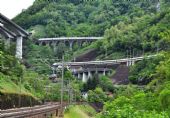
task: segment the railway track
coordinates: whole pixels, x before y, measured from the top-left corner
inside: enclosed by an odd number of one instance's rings
[[[0,118],[23,118],[28,117],[26,118],[38,115],[46,114],[50,113],[54,112],[52,113],[56,112],[57,109],[60,109],[60,103],[50,103],[48,104],[42,105],[31,107],[18,108],[14,109],[2,110],[0,112]]]

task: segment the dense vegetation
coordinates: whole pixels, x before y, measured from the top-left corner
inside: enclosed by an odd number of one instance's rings
[[[133,67],[132,66],[131,73],[132,74],[130,77],[132,80],[132,82],[138,82],[142,83],[142,81],[146,84],[148,85],[146,86],[142,86],[139,88],[134,87],[130,85],[123,89],[123,90],[116,92],[116,97],[114,101],[110,102],[110,101],[105,103],[105,109],[103,113],[102,118],[109,118],[112,116],[116,117],[114,118],[121,117],[131,117],[129,118],[137,117],[148,118],[146,117],[165,118],[169,118],[170,114],[169,102],[170,92],[169,86],[170,80],[169,81],[170,76],[169,57],[169,53],[163,53],[157,57],[157,59],[146,60],[140,62]],[[160,58],[162,58],[161,60],[160,62]]]
[[[15,102],[14,98],[10,98],[10,95],[19,96],[17,95],[30,96],[37,100],[41,100],[45,98],[47,93],[45,89],[45,87],[49,85],[51,83],[45,75],[40,75],[37,73],[26,69],[24,64],[19,60],[15,58],[15,44],[11,43],[11,46],[7,47],[4,43],[4,41],[3,36],[0,41],[0,95],[2,99],[1,98],[0,102],[3,102],[5,99],[11,99],[15,104],[16,100]],[[7,95],[7,98],[5,98],[3,97]]]
[[[89,1],[69,0],[45,1],[47,0],[37,0],[33,3],[35,4],[19,15],[13,20],[24,28],[32,30],[36,38],[40,37],[69,36],[101,36],[103,35],[105,30],[111,26],[115,25],[121,21],[127,21],[127,23],[130,23],[132,18],[135,17],[139,17],[145,14],[150,13],[148,14],[155,13],[156,11],[156,6],[157,2],[153,3],[152,1],[142,2],[135,1],[133,2],[119,1],[115,0],[111,1],[101,1],[103,0],[95,1]]]
[[[154,25],[161,21],[165,13],[154,16],[158,12],[157,3],[159,3],[155,0],[154,2],[150,1],[141,1],[139,2],[135,0],[130,2],[122,0],[123,1],[111,0],[107,1],[103,0],[90,1],[68,0],[47,1],[45,0],[36,0],[33,5],[28,9],[24,11],[13,20],[18,24],[32,32],[32,39],[26,44],[28,48],[25,52],[25,57],[32,68],[39,73],[49,73],[50,68],[46,65],[49,65],[56,61],[61,61],[61,56],[64,50],[65,52],[65,57],[68,61],[79,55],[87,51],[87,49],[95,48],[97,49],[98,57],[96,57],[100,59],[109,58],[111,59],[116,58],[125,57],[126,53],[126,50],[130,50],[134,46],[135,53],[142,54],[143,50],[150,51],[154,51],[155,47],[153,46],[154,42],[154,37],[157,37],[157,33],[153,34],[154,30],[157,27]],[[78,48],[75,44],[73,51],[69,51],[62,43],[54,50],[53,48],[37,46],[34,45],[37,39],[43,37],[58,37],[60,36],[104,36],[106,40],[93,44],[86,48],[77,51]],[[57,59],[44,62],[35,59],[40,58]],[[144,35],[151,31],[149,29],[151,29],[152,31],[148,37]],[[163,30],[168,26],[163,26]],[[148,29],[146,31],[145,28],[147,25]],[[164,24],[169,21],[167,21],[162,23]],[[148,43],[145,41],[150,40]],[[152,47],[149,46],[152,45]]]
[[[33,34],[30,40],[25,45],[26,50],[24,55],[29,67],[29,73],[22,74],[23,70],[19,62],[15,66],[11,66],[12,62],[17,61],[14,57],[8,59],[10,63],[6,62],[2,59],[0,68],[3,75],[14,75],[17,79],[22,75],[33,77],[40,75],[37,74],[29,75],[31,70],[35,70],[40,74],[49,74],[50,66],[54,61],[61,61],[62,54],[65,52],[65,59],[70,60],[92,48],[97,50],[98,55],[95,59],[111,59],[129,56],[139,56],[143,54],[157,53],[158,55],[150,59],[145,59],[130,68],[130,74],[129,79],[132,84],[137,84],[137,86],[132,85],[122,86],[111,86],[110,83],[111,83],[107,77],[100,77],[94,78],[88,81],[88,84],[83,84],[72,77],[68,71],[65,71],[65,81],[72,80],[72,88],[80,95],[80,90],[84,91],[88,91],[89,96],[88,99],[89,102],[99,102],[104,103],[104,108],[102,112],[95,117],[110,118],[110,117],[119,118],[146,118],[150,117],[159,118],[166,118],[170,117],[170,87],[169,89],[170,81],[170,53],[169,55],[170,47],[170,8],[169,10],[170,3],[168,0],[152,1],[126,1],[110,0],[106,1],[102,0],[85,2],[77,0],[60,0],[54,1],[36,0],[33,6],[23,12],[14,19],[15,22],[32,32]],[[95,42],[89,46],[84,46],[81,50],[77,50],[76,45],[72,51],[69,51],[62,43],[54,50],[48,46],[39,46],[35,45],[36,40],[41,37],[57,37],[59,36],[104,36],[103,40]],[[28,77],[27,82],[29,84],[24,84],[25,88],[40,97],[43,93],[42,88],[34,90],[34,85]],[[49,85],[56,89],[49,91],[51,92],[48,99],[54,100],[59,99],[57,95],[59,92],[59,84],[51,84]],[[5,64],[11,64],[7,66],[15,69],[2,71],[7,68],[3,68]],[[3,55],[2,58],[6,57],[3,50],[0,56]],[[66,82],[64,85],[69,86]],[[158,6],[160,2],[160,10]],[[37,86],[41,86],[41,84],[37,84]],[[12,71],[17,69],[17,72]]]

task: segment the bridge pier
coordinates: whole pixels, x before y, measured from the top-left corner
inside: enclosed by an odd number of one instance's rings
[[[88,78],[85,72],[83,72],[82,82],[85,82],[83,83],[87,82]]]
[[[78,41],[77,43],[78,43],[79,48],[82,47],[82,41]]]
[[[92,78],[92,74],[89,70],[88,72],[88,79],[91,78]]]
[[[46,46],[50,46],[50,42],[46,42]]]
[[[131,65],[134,65],[135,63],[134,59],[133,61],[132,59]]]
[[[126,63],[127,66],[131,66],[135,64],[135,60],[128,60]]]
[[[70,50],[74,49],[73,48],[73,45],[74,41],[69,41]]]
[[[78,79],[80,79],[80,73],[78,73],[77,76]]]
[[[104,69],[103,73],[104,77],[106,75],[106,71]]]
[[[55,52],[56,52],[56,48],[57,42],[52,42],[53,50]]]
[[[37,42],[37,45],[42,46],[43,42]]]
[[[127,61],[126,64],[127,68],[129,65],[129,61]]]
[[[21,36],[17,37],[16,44],[16,55],[15,56],[20,59],[22,59],[22,44],[23,38],[24,37]]]
[[[29,36],[29,33],[27,32],[19,26],[12,21],[6,17],[4,15],[0,14],[0,34],[5,40],[5,44],[6,48],[9,48],[10,46],[10,40],[16,41],[16,46],[15,57],[19,59],[22,59],[22,47],[23,37],[25,38]]]

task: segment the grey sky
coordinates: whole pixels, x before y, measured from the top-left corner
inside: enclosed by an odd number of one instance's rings
[[[25,9],[32,5],[35,0],[0,0],[0,13],[1,13],[7,17],[11,19],[12,18],[16,16],[18,14],[22,12],[22,9]]]

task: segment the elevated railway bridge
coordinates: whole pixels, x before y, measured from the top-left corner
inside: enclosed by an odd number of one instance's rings
[[[71,51],[72,49],[74,44],[77,43],[79,46],[80,48],[84,42],[89,43],[91,43],[95,41],[103,39],[103,37],[57,37],[55,38],[42,38],[38,39],[38,42],[36,42],[40,45],[50,45],[55,47],[59,45],[60,43],[64,43],[67,47],[68,45]]]
[[[135,62],[143,60],[145,58],[147,59],[153,57],[157,55],[150,55],[148,56],[144,56],[129,58],[120,59],[110,60],[94,61],[78,62],[64,62],[63,66],[64,65],[66,67],[71,71],[74,76],[80,79],[84,82],[88,82],[86,81],[93,76],[95,72],[96,73],[106,75],[110,73],[111,73],[112,69],[114,69],[116,66],[121,65],[131,66],[135,64]],[[55,71],[59,66],[62,66],[62,63],[60,62],[59,63],[55,63],[54,62],[53,67]]]

